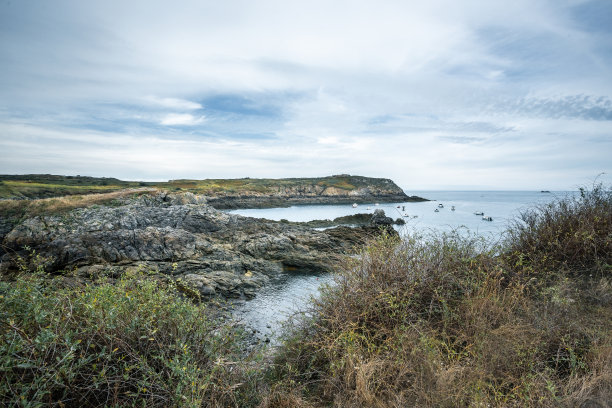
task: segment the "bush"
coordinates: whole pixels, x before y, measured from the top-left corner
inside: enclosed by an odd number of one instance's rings
[[[264,403],[273,406],[280,401],[291,401],[296,406],[396,407],[415,406],[447,407],[464,406],[603,406],[612,399],[612,281],[609,276],[611,223],[610,193],[599,187],[574,199],[562,200],[528,213],[508,232],[509,240],[500,246],[490,246],[480,239],[456,233],[410,238],[404,241],[386,237],[373,241],[358,258],[347,263],[337,277],[337,284],[326,288],[309,313],[296,322],[277,358],[274,374],[275,387]]]
[[[589,277],[593,274],[597,277],[609,276],[612,271],[612,191],[599,184],[590,190],[580,189],[580,196],[571,196],[548,203],[523,212],[519,218],[508,231],[506,256],[510,267],[522,273],[537,277],[540,280],[550,281],[558,278],[559,274],[570,273],[575,276]]]
[[[253,403],[259,372],[245,364],[239,364],[241,332],[219,321],[219,314],[210,308],[179,298],[171,284],[161,282],[141,273],[124,277],[114,284],[62,285],[66,280],[48,279],[40,270],[36,273],[23,274],[16,282],[0,282],[0,405],[30,407],[49,405],[64,407],[101,406],[241,406]]]

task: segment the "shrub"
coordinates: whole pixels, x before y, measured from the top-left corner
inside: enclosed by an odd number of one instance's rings
[[[524,211],[508,231],[506,256],[510,267],[524,274],[530,275],[544,281],[554,280],[561,274],[569,273],[575,276],[588,277],[593,274],[597,277],[610,276],[612,268],[612,191],[599,184],[590,190],[580,189],[580,195],[567,197]]]
[[[16,282],[0,282],[0,405],[30,407],[49,405],[64,407],[89,406],[241,406],[254,403],[259,372],[246,363],[239,363],[241,333],[235,328],[221,322],[219,313],[210,307],[194,304],[178,297],[173,286],[140,273],[124,277],[114,284],[101,282],[87,285],[61,284],[67,280],[50,280],[40,272],[22,275]]]
[[[598,187],[574,199],[565,199],[526,213],[508,232],[508,241],[494,247],[480,239],[455,233],[409,238],[403,241],[390,237],[375,240],[356,258],[346,263],[336,278],[336,285],[327,287],[308,313],[295,323],[277,357],[273,376],[276,387],[265,403],[272,407],[276,401],[294,401],[297,406],[366,406],[370,407],[443,406],[604,406],[612,397],[612,281],[609,276],[611,223],[610,192]]]

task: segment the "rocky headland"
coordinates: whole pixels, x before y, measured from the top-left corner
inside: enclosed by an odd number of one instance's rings
[[[324,204],[341,204],[387,202],[409,202],[428,201],[423,197],[405,195],[403,190],[391,180],[387,179],[345,175],[338,175],[328,177],[308,179],[240,179],[240,188],[214,192],[210,191],[205,193],[208,197],[208,203],[219,209],[262,208],[287,207],[295,205]]]
[[[271,278],[286,270],[317,271],[329,271],[342,254],[347,254],[384,229],[394,232],[389,226],[394,221],[378,211],[367,225],[352,228],[344,226],[318,231],[306,226],[246,217],[225,213],[214,208],[208,198],[188,193],[149,192],[136,196],[121,196],[108,205],[93,205],[57,214],[28,216],[15,223],[2,222],[2,255],[0,271],[8,275],[18,267],[18,259],[25,259],[33,252],[46,260],[46,271],[58,274],[67,272],[84,280],[102,276],[117,277],[126,271],[140,269],[168,276],[205,296],[250,297]]]
[[[428,201],[421,197],[408,195],[390,179],[356,176],[345,174],[314,178],[256,179],[252,178],[230,179],[176,180],[164,182],[146,182],[124,181],[112,178],[98,178],[79,176],[31,175],[0,175],[0,198],[17,199],[34,199],[74,195],[108,193],[121,190],[148,187],[170,192],[189,192],[206,197],[207,203],[218,209],[259,208],[285,207],[304,204],[346,204],[359,203]]]

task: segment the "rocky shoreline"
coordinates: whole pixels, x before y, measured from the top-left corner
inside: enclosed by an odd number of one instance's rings
[[[205,197],[187,193],[157,193],[133,198],[125,197],[110,206],[99,205],[76,209],[61,215],[46,215],[27,218],[6,233],[2,241],[4,252],[0,266],[0,272],[8,276],[18,268],[17,255],[26,260],[29,250],[46,259],[46,270],[56,274],[69,273],[87,280],[105,276],[115,278],[128,271],[141,270],[172,277],[186,289],[203,296],[251,297],[273,277],[286,270],[326,272],[332,270],[335,262],[344,254],[350,253],[384,229],[394,232],[390,226],[393,220],[378,213],[368,225],[353,228],[342,226],[321,231],[304,226],[228,214],[212,207]]]

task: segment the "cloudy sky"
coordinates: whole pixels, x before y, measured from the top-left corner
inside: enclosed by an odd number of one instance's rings
[[[342,173],[391,178],[406,189],[571,189],[591,182],[604,171],[603,181],[609,182],[612,165],[612,1],[607,0],[317,1],[164,1],[0,0],[0,174],[41,173],[104,176],[133,180],[164,180],[180,178],[288,177],[328,175]]]

